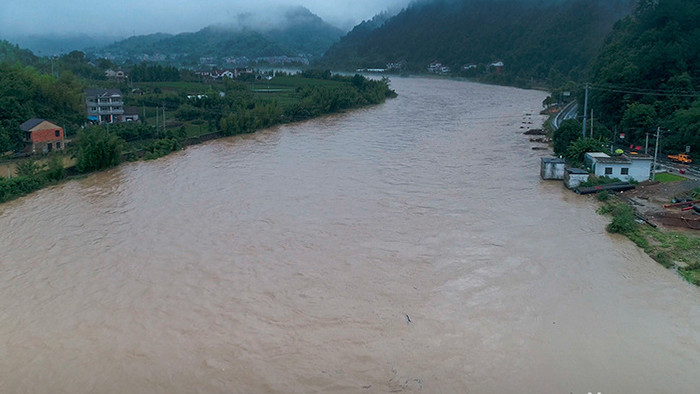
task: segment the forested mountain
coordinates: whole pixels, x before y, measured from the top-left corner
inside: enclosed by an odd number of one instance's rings
[[[4,37],[9,41],[23,48],[29,49],[34,53],[41,56],[59,56],[77,50],[82,51],[88,48],[106,46],[124,37],[120,37],[101,35],[90,35],[83,33],[67,34],[63,34],[41,33],[43,34],[17,35],[13,35]]]
[[[700,152],[700,93],[696,92],[700,84],[700,3],[696,0],[641,0],[636,10],[617,24],[605,43],[604,47],[592,65],[590,74],[592,82],[591,101],[595,115],[611,128],[619,124],[633,142],[642,142],[647,132],[653,132],[660,126],[668,130],[662,140],[663,144],[670,149],[681,150],[688,144],[693,152]]]
[[[468,64],[487,64],[501,60],[505,64],[500,82],[512,83],[516,80],[552,80],[577,79],[582,76],[587,64],[596,54],[616,21],[628,14],[632,8],[632,0],[437,0],[415,3],[369,32],[366,26],[360,25],[329,50],[319,63],[327,67],[351,69],[369,67],[383,68],[387,63],[405,62],[409,71],[422,71],[432,62],[440,62],[455,71]]]
[[[210,26],[193,33],[184,33],[173,35],[160,33],[133,37],[94,51],[100,54],[108,54],[118,60],[154,60],[184,64],[197,64],[201,57],[228,58],[239,58],[246,57],[252,60],[256,58],[282,56],[312,58],[321,56],[342,34],[341,30],[330,25],[304,7],[289,8],[280,18],[270,17],[273,21],[260,21],[256,15],[241,15],[236,23],[230,25]]]
[[[33,54],[30,50],[20,48],[18,45],[14,45],[9,42],[4,40],[0,40],[0,63],[4,62],[9,63],[18,63],[27,65],[31,65],[36,63],[40,59]]]

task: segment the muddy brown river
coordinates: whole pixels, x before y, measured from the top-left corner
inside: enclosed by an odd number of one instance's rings
[[[464,393],[696,393],[700,384],[700,291],[650,259],[626,239],[605,233],[606,218],[596,214],[594,200],[565,191],[560,183],[539,180],[539,156],[520,127],[525,122],[541,123],[538,113],[545,93],[443,80],[393,78],[392,85],[401,96],[380,106],[195,146],[155,161],[133,163],[44,190],[0,206],[0,393],[378,393],[397,392]]]

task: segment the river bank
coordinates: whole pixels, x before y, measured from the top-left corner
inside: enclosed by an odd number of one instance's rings
[[[166,125],[164,106],[160,122],[156,111],[154,127],[147,125],[148,119],[144,117],[144,122],[124,123],[102,126],[90,126],[80,131],[75,139],[75,146],[65,153],[53,153],[48,159],[43,157],[5,162],[8,178],[0,177],[0,203],[14,199],[58,182],[116,165],[124,161],[158,158],[188,146],[223,137],[250,133],[279,124],[292,123],[383,103],[388,98],[396,98],[396,93],[390,89],[388,80],[371,80],[358,76],[343,76],[310,71],[295,75],[283,74],[265,82],[267,89],[261,90],[237,81],[228,81],[218,88],[226,90],[201,96],[195,100],[185,95],[186,89],[205,88],[205,85],[175,83],[171,86],[161,83],[154,86],[146,85],[155,92],[168,91],[166,98],[173,103],[179,103],[174,112],[175,120]],[[132,99],[140,101],[145,106],[144,95]],[[217,126],[219,131],[210,131]]]
[[[664,208],[665,205],[677,200],[700,200],[700,181],[677,181],[668,183],[643,182],[638,185],[636,189],[615,195],[614,200],[608,201],[607,194],[599,195],[598,199],[602,202],[599,212],[611,216],[612,221],[607,227],[608,232],[624,234],[653,259],[666,268],[673,269],[688,282],[700,286],[700,232],[696,230],[666,226],[664,218],[670,215],[679,215],[673,208]],[[674,209],[679,212],[679,208]],[[639,219],[643,218],[646,222]]]
[[[700,231],[674,227],[664,226],[664,218],[670,214],[676,215],[663,207],[677,199],[700,199],[700,181],[686,180],[675,180],[679,177],[669,177],[671,182],[655,182],[647,181],[637,184],[634,189],[619,193],[600,192],[587,198],[596,197],[599,202],[597,212],[611,218],[612,222],[605,226],[608,232],[622,234],[632,241],[650,257],[666,268],[675,270],[682,278],[695,285],[700,286]],[[534,142],[542,144],[531,148],[538,150],[547,146],[549,151],[552,147],[549,139],[530,138],[530,142]],[[552,137],[551,118],[557,114],[551,114],[548,120],[543,123],[541,133]],[[525,135],[533,134],[529,130]]]

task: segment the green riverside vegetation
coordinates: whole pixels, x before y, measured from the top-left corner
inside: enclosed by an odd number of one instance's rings
[[[168,67],[143,66],[139,69],[144,77],[155,81],[112,86],[122,88],[125,104],[138,107],[142,121],[98,126],[80,126],[85,117],[81,96],[83,87],[96,83],[107,88],[110,83],[81,80],[68,73],[57,78],[27,66],[0,64],[0,114],[0,152],[20,151],[23,145],[23,135],[18,125],[33,117],[40,117],[65,125],[67,134],[73,141],[73,146],[63,155],[75,158],[75,167],[64,170],[60,152],[53,153],[60,158],[40,167],[33,160],[15,162],[16,176],[11,179],[0,178],[0,203],[21,196],[61,180],[66,174],[75,175],[112,167],[125,160],[158,158],[185,146],[213,138],[253,132],[276,124],[293,122],[379,103],[396,96],[387,79],[371,80],[358,75],[350,76],[335,75],[328,71],[309,70],[299,74],[246,74],[239,80],[196,82],[183,81]],[[169,77],[177,81],[162,81]]]
[[[608,232],[625,235],[657,262],[668,268],[675,268],[683,278],[696,285],[700,285],[700,237],[688,234],[684,232],[660,230],[638,222],[633,208],[625,202],[612,198],[607,193],[598,195],[598,200],[604,202],[597,212],[609,215],[613,218],[606,228]],[[700,197],[700,188],[693,194]]]

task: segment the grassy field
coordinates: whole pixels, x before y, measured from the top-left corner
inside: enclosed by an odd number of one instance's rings
[[[686,178],[681,176],[669,173],[660,173],[655,175],[655,180],[662,183],[670,182],[683,181],[687,180]]]
[[[20,162],[29,159],[18,159],[5,161],[0,164],[0,177],[8,178],[10,176],[15,177],[17,176],[16,169],[16,165]],[[74,166],[76,161],[70,154],[58,152],[55,152],[51,155],[60,155],[64,166],[66,168]],[[37,158],[36,157],[32,158],[39,167],[44,167],[48,162],[50,156],[41,156]]]

